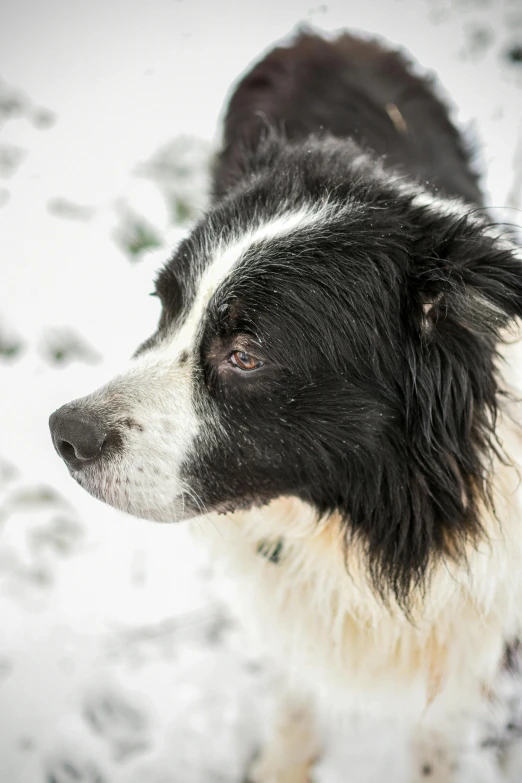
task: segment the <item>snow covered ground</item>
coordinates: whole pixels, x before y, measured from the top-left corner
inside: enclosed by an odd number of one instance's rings
[[[53,451],[47,428],[48,414],[64,402],[88,392],[112,374],[156,324],[157,302],[147,296],[155,268],[204,203],[206,164],[228,87],[255,56],[304,21],[327,31],[347,27],[374,32],[409,50],[424,67],[437,73],[469,138],[478,144],[487,195],[499,218],[522,226],[522,0],[328,0],[323,5],[310,0],[163,0],[115,2],[64,0],[18,0],[0,9],[0,693],[0,782],[5,783],[238,783],[259,741],[270,700],[271,675],[225,607],[212,566],[194,544],[185,526],[154,526],[130,518],[93,500],[74,484]],[[365,733],[355,724],[340,730],[317,774],[318,783],[402,782],[400,753],[391,727]]]

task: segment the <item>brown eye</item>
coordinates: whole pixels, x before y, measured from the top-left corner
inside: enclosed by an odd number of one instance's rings
[[[250,371],[256,369],[261,366],[262,362],[261,362],[251,355],[239,350],[233,352],[230,357],[230,362],[235,366],[244,371]]]

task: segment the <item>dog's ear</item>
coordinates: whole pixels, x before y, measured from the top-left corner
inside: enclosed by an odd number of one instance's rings
[[[492,226],[484,219],[465,214],[453,217],[428,213],[423,215],[422,239],[417,243],[409,276],[414,305],[413,312],[424,339],[442,339],[448,330],[460,326],[469,334],[482,339],[498,339],[499,332],[515,318],[522,317],[522,253],[511,240],[504,237],[502,228]]]
[[[470,218],[436,219],[428,215],[409,269],[410,288],[402,312],[404,364],[400,383],[405,433],[402,479],[399,484],[399,470],[391,497],[398,511],[394,550],[384,554],[395,591],[405,595],[412,584],[422,582],[431,563],[436,556],[455,557],[464,555],[467,543],[478,540],[483,533],[481,518],[483,505],[489,502],[489,477],[492,456],[500,451],[495,429],[499,395],[497,372],[497,349],[505,328],[522,316],[522,260],[515,246],[501,238],[502,229],[493,230],[484,223]]]

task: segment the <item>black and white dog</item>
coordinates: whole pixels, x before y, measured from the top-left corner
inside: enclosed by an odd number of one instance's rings
[[[302,32],[290,45],[274,49],[239,82],[226,114],[223,148],[215,162],[212,205],[158,276],[156,288],[163,307],[157,332],[140,347],[126,372],[95,392],[56,411],[50,421],[54,444],[73,476],[89,493],[134,515],[166,523],[205,514],[206,537],[240,581],[242,604],[300,687],[286,697],[271,740],[249,774],[256,783],[304,783],[319,749],[305,693],[330,692],[339,703],[357,693],[413,721],[411,779],[461,780],[463,747],[469,763],[482,759],[473,781],[497,780],[498,742],[473,754],[478,719],[487,720],[498,738],[505,718],[507,663],[513,667],[522,617],[522,494],[516,465],[522,457],[516,397],[511,383],[521,351],[512,337],[522,312],[522,256],[488,219],[465,146],[429,82],[415,74],[402,55],[347,34],[332,40]]]

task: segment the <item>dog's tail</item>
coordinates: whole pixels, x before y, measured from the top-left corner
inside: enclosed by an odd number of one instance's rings
[[[215,189],[218,196],[227,191],[237,178],[238,158],[247,151],[254,152],[268,132],[278,132],[291,141],[301,140],[311,135],[331,135],[341,138],[351,138],[361,146],[372,150],[392,165],[401,167],[407,172],[432,183],[448,193],[459,195],[475,203],[482,202],[476,176],[470,170],[468,153],[458,132],[449,119],[447,108],[436,94],[430,80],[417,74],[403,54],[386,48],[379,42],[344,34],[332,41],[307,31],[298,34],[288,46],[279,46],[271,51],[241,78],[230,99],[224,125],[224,146],[215,170]]]

